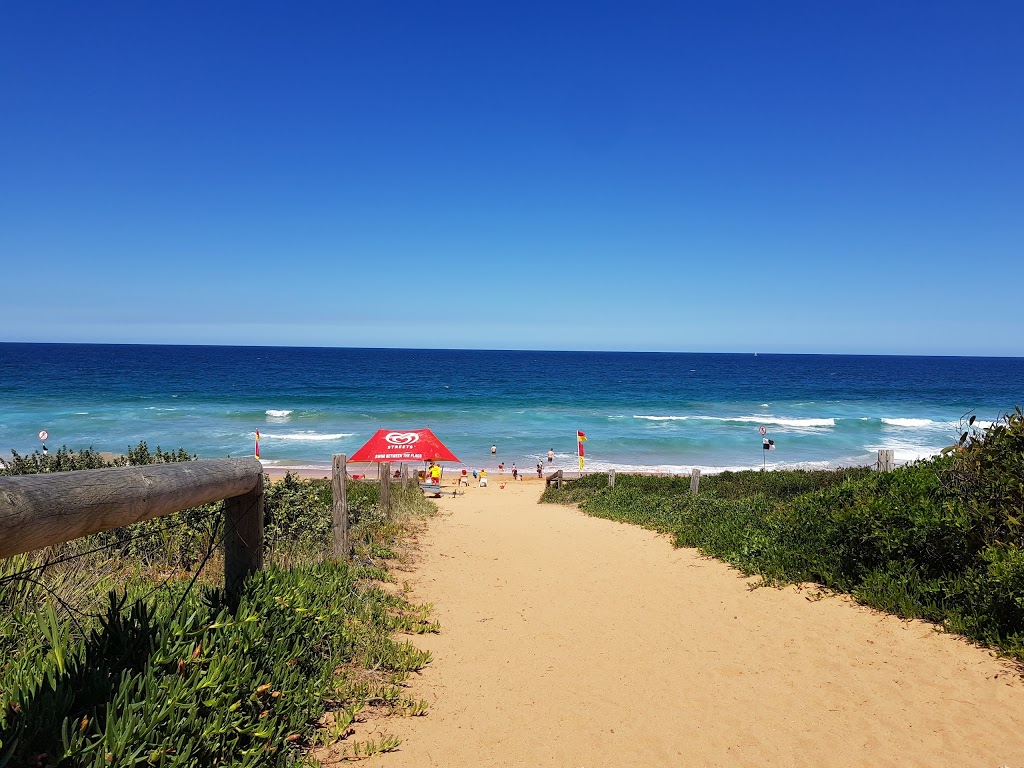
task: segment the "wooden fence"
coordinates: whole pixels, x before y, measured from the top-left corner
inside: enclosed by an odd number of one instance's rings
[[[893,449],[878,450],[878,459],[874,468],[882,472],[891,472],[896,468]],[[557,470],[546,477],[545,486],[549,487],[553,485],[558,489],[565,481],[562,470]],[[691,471],[690,491],[693,496],[698,494],[701,475],[701,469],[694,466]],[[614,488],[616,481],[616,469],[611,469],[608,473],[608,488]]]
[[[224,571],[226,592],[237,597],[247,576],[262,567],[264,522],[263,471],[259,460],[249,458],[212,460],[51,473],[0,478],[0,557],[8,557],[169,514],[225,499]]]
[[[248,575],[262,567],[264,530],[263,467],[255,458],[209,460],[29,475],[0,478],[0,559],[71,541],[81,537],[172,514],[205,504],[225,500],[224,567],[226,592],[237,598]],[[333,554],[338,560],[350,557],[346,456],[340,453],[332,458],[332,514]],[[391,513],[391,490],[390,463],[381,464],[380,480],[381,506],[387,515]],[[401,471],[403,485],[408,487],[411,475],[404,464]]]
[[[558,470],[547,476],[545,483],[546,487],[553,485],[557,488],[560,488],[563,482],[563,470]]]

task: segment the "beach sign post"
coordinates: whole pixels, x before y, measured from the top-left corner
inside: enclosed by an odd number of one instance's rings
[[[582,472],[584,468],[584,457],[585,453],[583,443],[587,441],[587,437],[583,431],[577,430],[578,455],[579,465],[579,471]]]
[[[775,446],[774,441],[765,437],[767,430],[763,425],[759,427],[759,432],[762,437],[762,452],[763,464],[762,469],[766,469],[766,455],[764,451],[775,450]]]

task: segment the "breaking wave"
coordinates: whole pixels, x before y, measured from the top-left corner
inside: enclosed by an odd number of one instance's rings
[[[260,434],[262,439],[303,441],[327,441],[338,440],[353,436],[353,433],[333,433],[327,434],[323,433],[311,432],[275,433],[264,433]]]
[[[705,421],[713,421],[727,423],[742,423],[772,425],[785,427],[804,428],[819,428],[834,427],[836,423],[835,418],[812,418],[804,419],[767,416],[722,417],[704,416],[668,416],[646,415],[634,415],[634,418],[653,421],[686,421],[690,420]]]
[[[937,426],[940,424],[930,419],[912,418],[882,418],[881,422],[886,425],[890,426],[914,428],[915,427],[924,427]]]

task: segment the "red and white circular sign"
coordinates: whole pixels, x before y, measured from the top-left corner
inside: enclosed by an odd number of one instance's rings
[[[759,426],[759,432],[762,436],[766,435],[767,430],[765,426],[761,425],[763,426]]]
[[[48,432],[45,430],[41,430],[38,434],[38,438],[42,441],[44,441],[48,439]]]

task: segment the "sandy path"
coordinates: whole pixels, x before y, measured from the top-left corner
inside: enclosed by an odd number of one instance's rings
[[[1003,661],[923,623],[899,621],[834,597],[811,601],[806,590],[747,589],[748,580],[724,565],[672,547],[665,538],[638,528],[586,516],[571,508],[536,504],[540,483],[524,482],[468,491],[464,497],[439,501],[442,512],[422,538],[422,560],[411,578],[415,599],[434,603],[443,634],[415,640],[436,659],[413,685],[413,692],[432,702],[427,718],[392,719],[377,725],[403,739],[400,751],[371,759],[368,765],[397,766],[888,766],[1024,766],[1024,685]]]

